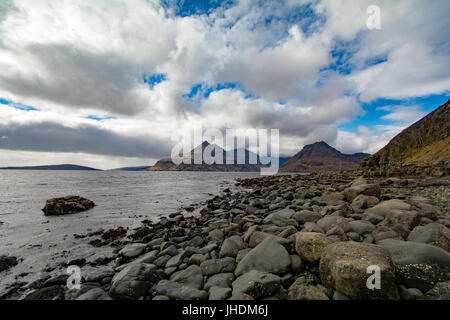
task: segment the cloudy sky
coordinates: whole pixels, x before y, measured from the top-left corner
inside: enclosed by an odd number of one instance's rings
[[[202,124],[204,128],[280,128],[280,151],[283,156],[295,154],[305,144],[323,140],[344,152],[375,152],[404,128],[449,99],[450,79],[450,0],[405,1],[348,0],[225,1],[79,0],[0,0],[0,166],[73,163],[105,169],[124,166],[153,164],[158,158],[168,156],[174,143],[170,138],[175,130],[187,130],[194,125]],[[377,5],[381,11],[381,30],[368,29],[368,5]]]

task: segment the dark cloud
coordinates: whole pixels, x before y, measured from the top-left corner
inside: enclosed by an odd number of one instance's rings
[[[0,87],[21,96],[41,99],[69,107],[78,108],[83,107],[104,110],[112,113],[129,115],[137,113],[148,106],[148,102],[132,91],[139,80],[139,75],[142,71],[132,62],[118,56],[101,53],[94,53],[68,46],[51,44],[36,44],[27,46],[26,50],[35,62],[39,69],[45,70],[45,76],[38,72],[31,75],[23,76],[19,74],[7,75],[0,75]]]
[[[4,136],[8,139],[0,139],[0,149],[33,151],[52,152],[76,152],[112,156],[151,158],[159,158],[167,156],[170,154],[171,145],[155,137],[131,137],[119,135],[113,132],[89,125],[84,124],[74,128],[68,127],[52,122],[18,124],[14,123],[0,124],[0,137]]]

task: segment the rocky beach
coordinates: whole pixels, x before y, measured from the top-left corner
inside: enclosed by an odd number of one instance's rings
[[[151,300],[322,300],[372,299],[433,300],[450,299],[450,214],[448,165],[444,165],[425,176],[409,175],[399,177],[383,172],[355,171],[335,173],[298,174],[235,180],[236,188],[228,188],[201,204],[194,204],[199,213],[189,218],[176,213],[156,221],[144,220],[139,228],[132,230],[121,228],[100,231],[82,235],[73,235],[74,238],[88,238],[92,248],[111,247],[113,254],[93,261],[81,258],[67,260],[67,265],[80,266],[81,278],[81,289],[68,289],[68,273],[50,274],[32,283],[18,282],[3,292],[1,299],[33,299],[101,300],[120,299]],[[369,266],[378,266],[381,286],[369,290],[368,279],[371,275],[367,272]],[[2,273],[20,263],[12,256],[3,256],[0,262]]]

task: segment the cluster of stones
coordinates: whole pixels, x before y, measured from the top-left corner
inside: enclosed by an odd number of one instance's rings
[[[63,284],[50,280],[23,295],[28,299],[57,298],[86,300],[121,299],[169,300],[241,300],[264,299],[314,300],[373,299],[450,299],[450,218],[444,208],[449,205],[416,195],[415,191],[427,184],[428,188],[449,192],[449,181],[446,177],[434,178],[432,184],[426,179],[409,179],[406,184],[402,179],[369,180],[345,174],[315,174],[308,176],[294,175],[238,180],[241,191],[233,193],[227,192],[208,200],[199,217],[186,217],[176,214],[155,223],[148,222],[129,236],[129,243],[118,246],[114,260],[105,265],[89,269],[82,268],[83,283],[80,290],[67,290]],[[368,266],[378,266],[381,274],[381,288],[372,290],[367,286]]]

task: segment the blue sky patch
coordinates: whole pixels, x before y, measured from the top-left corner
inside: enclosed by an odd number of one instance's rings
[[[220,7],[227,8],[233,6],[236,2],[233,0],[161,0],[161,6],[167,10],[172,10],[176,16],[184,17],[194,15],[198,15],[209,14],[216,9]]]
[[[157,73],[149,75],[148,75],[144,73],[142,77],[142,81],[148,85],[149,89],[153,89],[155,85],[166,80],[167,80],[167,76],[165,74]]]
[[[28,111],[38,111],[40,110],[36,108],[31,106],[16,102],[7,99],[1,98],[0,99],[0,104],[7,105],[19,110]]]
[[[182,97],[193,102],[199,102],[204,99],[208,99],[211,93],[218,91],[229,89],[234,90],[239,90],[245,94],[244,99],[254,99],[258,97],[245,90],[245,88],[239,83],[231,82],[219,83],[212,86],[202,82],[203,83],[198,83],[191,87],[190,91],[182,95]]]
[[[117,119],[117,117],[113,116],[104,116],[90,115],[86,115],[88,116],[83,116],[82,118],[98,121],[114,119]]]
[[[382,117],[392,113],[387,107],[409,107],[418,106],[420,107],[418,111],[422,111],[426,115],[450,99],[450,94],[448,91],[447,93],[438,95],[432,95],[408,99],[379,99],[372,101],[369,103],[364,103],[360,102],[361,105],[366,112],[364,115],[356,117],[347,123],[339,125],[338,128],[345,131],[355,132],[360,125],[365,126],[374,131],[377,125],[391,125],[394,123],[401,123],[401,120],[383,119]]]

